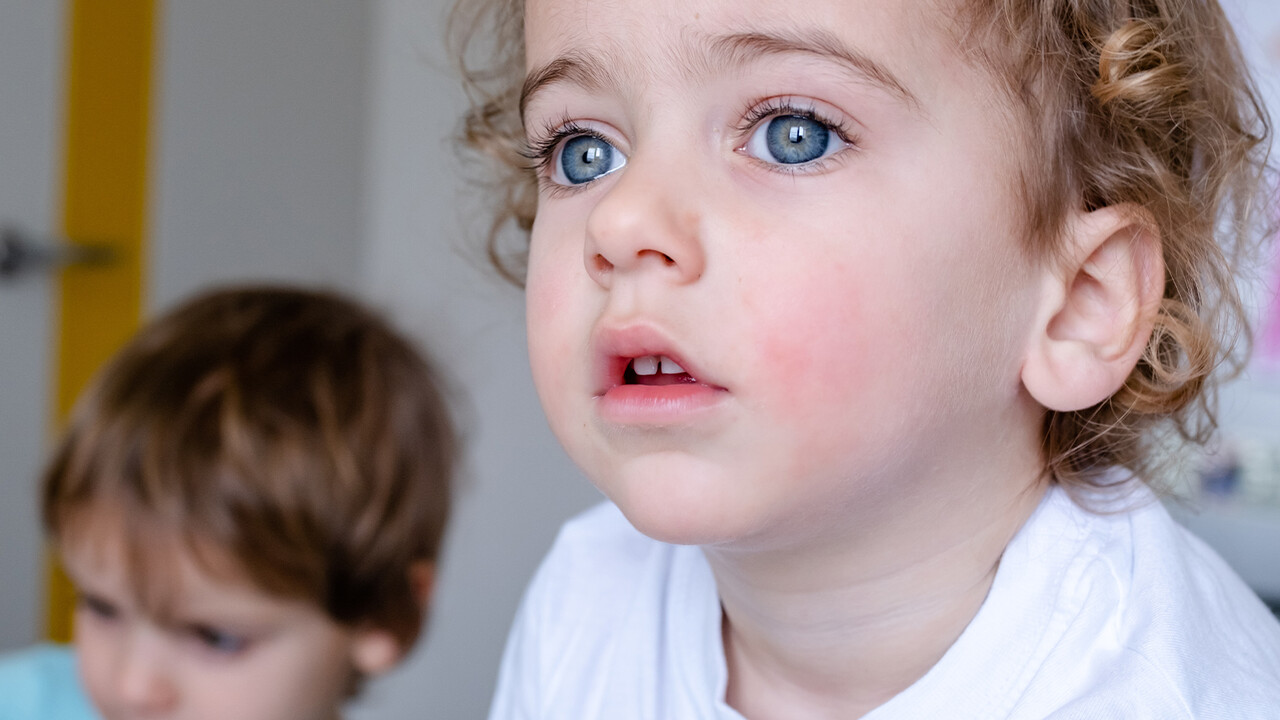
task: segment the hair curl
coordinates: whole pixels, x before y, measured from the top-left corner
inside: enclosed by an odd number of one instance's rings
[[[1255,258],[1270,230],[1264,210],[1273,177],[1267,165],[1271,126],[1233,32],[1216,0],[958,0],[952,29],[963,53],[993,76],[1022,127],[1024,162],[1019,180],[1028,250],[1049,257],[1059,249],[1060,232],[1069,211],[1130,203],[1144,210],[1162,244],[1166,289],[1151,338],[1140,361],[1119,391],[1094,407],[1074,412],[1046,411],[1043,438],[1047,476],[1067,486],[1100,487],[1116,479],[1108,469],[1121,466],[1150,483],[1160,478],[1159,426],[1170,428],[1187,441],[1204,442],[1216,427],[1213,404],[1217,382],[1240,371],[1251,337],[1235,277]],[[451,14],[450,39],[472,104],[463,121],[462,143],[492,161],[488,186],[497,196],[487,241],[488,256],[502,275],[520,285],[537,198],[536,180],[522,161],[523,131],[517,105],[524,71],[523,0],[459,0]]]

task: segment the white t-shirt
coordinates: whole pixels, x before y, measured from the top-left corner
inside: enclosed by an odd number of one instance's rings
[[[987,599],[959,639],[927,674],[887,703],[865,716],[865,720],[916,719],[1211,719],[1250,720],[1280,718],[1280,623],[1214,552],[1171,520],[1163,506],[1151,501],[1130,512],[1100,515],[1083,510],[1055,487],[1007,547]],[[567,523],[529,587],[515,621],[504,656],[489,720],[561,719],[568,720],[743,720],[723,699],[727,677],[721,634],[721,610],[712,573],[699,547],[659,543],[635,531],[615,506],[603,503]]]

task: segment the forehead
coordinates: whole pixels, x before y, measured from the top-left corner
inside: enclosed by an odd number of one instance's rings
[[[221,603],[258,594],[235,559],[220,549],[146,517],[130,517],[117,508],[107,506],[80,508],[66,525],[68,529],[58,543],[62,560],[71,578],[82,591],[105,595],[117,601],[128,601],[156,617],[167,617],[205,602]]]
[[[928,96],[936,84],[955,81],[957,50],[952,31],[955,10],[947,0],[808,0],[802,3],[782,3],[770,0],[527,0],[525,7],[526,68],[533,72],[569,55],[625,86],[638,88],[656,80],[674,77],[688,79],[715,72],[733,58],[733,50],[757,51],[724,40],[747,36],[795,40],[831,55],[841,53],[867,60],[915,93]]]

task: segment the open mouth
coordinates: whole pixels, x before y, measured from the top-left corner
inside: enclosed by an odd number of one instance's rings
[[[664,355],[646,355],[631,359],[627,365],[623,374],[623,384],[630,385],[663,386],[685,384],[697,384],[697,380],[686,372],[676,361]]]

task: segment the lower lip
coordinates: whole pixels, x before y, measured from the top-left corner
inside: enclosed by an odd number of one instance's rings
[[[711,410],[726,397],[727,392],[721,389],[697,383],[662,386],[638,385],[617,385],[598,397],[597,410],[602,420],[609,423],[628,425],[669,425],[692,421],[699,415]]]

